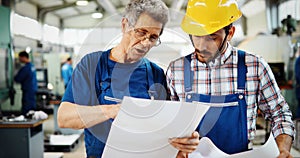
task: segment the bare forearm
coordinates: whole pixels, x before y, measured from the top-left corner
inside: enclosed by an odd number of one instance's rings
[[[63,102],[60,106],[58,110],[58,117],[57,115],[58,125],[62,128],[68,128],[81,129],[90,127],[114,117],[116,117],[115,116],[117,112],[116,109],[118,109],[112,106],[118,106],[116,105],[87,106],[83,106],[67,102]]]
[[[282,135],[278,135],[276,138],[276,142],[280,150],[281,149],[285,149],[289,151],[290,151],[292,143],[292,137],[286,134],[280,134]]]

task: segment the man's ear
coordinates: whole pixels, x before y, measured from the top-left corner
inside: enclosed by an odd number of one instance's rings
[[[123,17],[122,20],[121,24],[122,22],[122,33],[126,33],[124,32],[128,31],[129,25],[128,19]]]
[[[232,38],[235,32],[235,26],[232,26],[229,30],[228,37],[227,38],[229,42]]]

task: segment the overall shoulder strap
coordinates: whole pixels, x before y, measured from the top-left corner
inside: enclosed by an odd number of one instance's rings
[[[192,91],[192,86],[194,75],[192,71],[191,70],[191,56],[192,54],[185,56],[184,59],[184,82],[185,92],[189,92]]]
[[[107,76],[108,74],[104,72],[107,72],[106,67],[108,60],[108,53],[104,52],[100,52],[100,53],[97,57],[97,59],[95,56],[96,63],[97,61],[97,66],[95,74],[95,86],[97,97],[100,95],[101,91],[101,82],[106,74]]]
[[[166,82],[166,80],[164,72],[160,67],[146,59],[144,60],[147,68],[147,78],[149,87],[148,88],[148,93],[151,99],[164,100],[168,98]]]
[[[151,64],[149,60],[145,58],[143,58],[143,60],[145,63],[147,71],[147,75],[148,87],[149,85],[148,89],[148,93],[151,99],[156,99],[158,97],[157,94],[157,90],[155,85],[153,84],[157,82],[153,80],[156,80],[157,78],[152,77],[154,76],[153,73]]]
[[[147,71],[147,78],[149,87],[152,87],[150,86],[154,84],[155,77],[154,79],[153,75],[154,77],[151,64],[149,60],[145,58],[143,58],[143,60],[145,63]]]
[[[238,90],[243,90],[245,89],[246,75],[247,71],[247,67],[245,61],[245,52],[241,50],[238,50]]]

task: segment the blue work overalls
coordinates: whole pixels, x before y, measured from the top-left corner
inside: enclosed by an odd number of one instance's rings
[[[231,106],[219,107],[210,107],[210,108],[201,121],[197,128],[201,137],[206,137],[210,138],[215,145],[224,152],[230,154],[236,153],[248,150],[247,122],[247,106],[244,93],[245,91],[245,84],[246,78],[247,68],[245,64],[245,52],[241,51],[238,51],[238,92],[235,94],[226,95],[222,96],[209,95],[193,93],[192,90],[192,85],[194,78],[194,73],[190,68],[191,55],[187,56],[184,63],[185,68],[184,77],[184,83],[186,95],[186,101],[189,102],[196,101],[208,103],[218,103],[231,104]]]
[[[36,95],[37,87],[36,70],[33,64],[31,63],[26,63],[19,71],[15,77],[14,80],[19,83],[21,83],[22,95],[22,115],[26,115],[30,110],[36,110]]]
[[[163,95],[158,98],[158,95],[156,91],[160,91],[154,86],[154,81],[156,81],[153,75],[152,67],[150,63],[147,59],[142,59],[141,61],[131,64],[126,64],[130,66],[125,67],[125,65],[116,63],[114,67],[113,72],[108,72],[111,70],[108,65],[109,61],[109,54],[110,50],[102,53],[102,56],[101,56],[97,66],[95,80],[96,92],[98,100],[101,105],[106,104],[116,104],[116,102],[105,100],[103,96],[107,96],[116,98],[121,99],[125,96],[130,96],[148,99],[150,99],[150,97],[154,97],[155,99],[163,99]],[[113,120],[113,118],[99,125],[102,127],[91,129],[85,129],[85,139],[87,156],[100,158],[103,152],[110,127]],[[130,75],[126,75],[127,73],[130,74],[134,72],[142,63],[146,65],[147,81],[136,81],[137,87],[133,88],[129,86]],[[116,84],[116,79],[121,79],[120,83]],[[97,135],[94,134],[97,133]]]

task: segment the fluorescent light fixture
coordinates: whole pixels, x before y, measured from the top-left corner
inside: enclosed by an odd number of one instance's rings
[[[97,13],[93,13],[91,16],[93,17],[91,18],[99,19],[103,17],[103,14],[98,12]]]
[[[27,46],[25,50],[27,53],[31,53],[31,49],[28,45],[28,48]]]
[[[76,1],[76,5],[79,6],[87,6],[89,2],[86,0],[78,0],[80,1]]]

